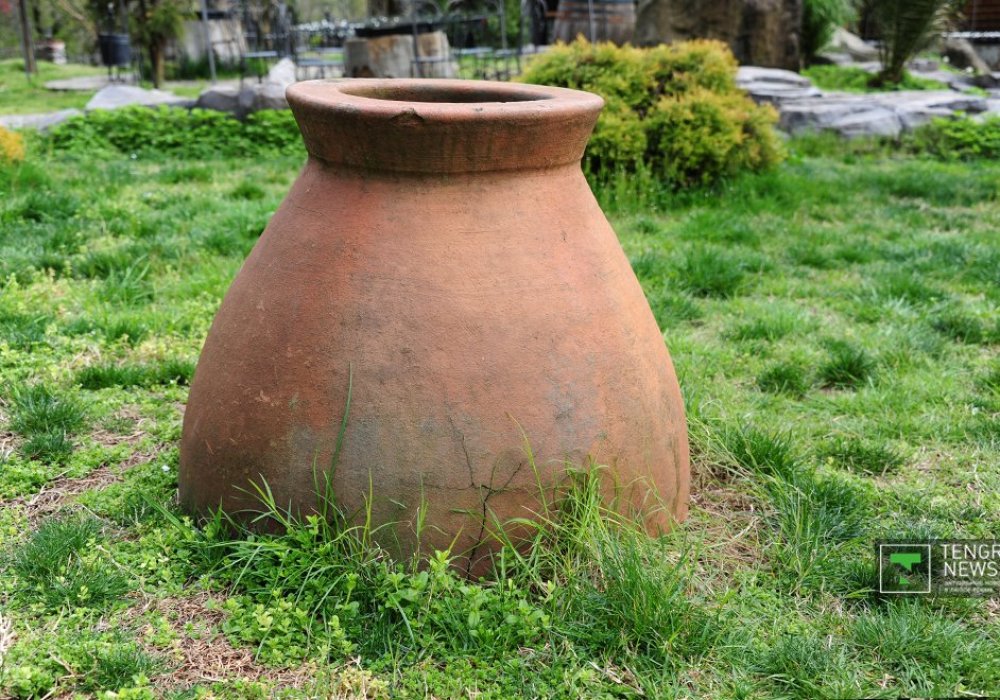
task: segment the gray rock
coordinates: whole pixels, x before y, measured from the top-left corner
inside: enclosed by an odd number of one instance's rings
[[[273,82],[267,82],[257,86],[254,102],[254,106],[253,111],[269,109],[287,109],[288,105],[285,95],[286,85]]]
[[[285,95],[286,86],[271,82],[255,83],[247,82],[242,87],[232,86],[217,86],[209,88],[202,92],[195,105],[195,107],[226,112],[240,118],[257,111],[265,109],[288,109],[288,104]]]
[[[200,94],[194,106],[198,108],[225,112],[236,115],[240,113],[240,88],[233,86],[224,85],[222,86],[213,86],[206,89]]]
[[[708,2],[701,0],[640,0],[637,8],[635,40],[638,45],[654,45],[695,38],[706,38],[722,40],[730,46],[741,64],[797,69],[800,64],[799,34],[802,22],[802,0],[715,0]]]
[[[297,83],[296,66],[292,59],[286,57],[283,58],[270,68],[264,82],[275,84],[284,88],[296,82]]]
[[[847,54],[853,61],[876,61],[879,57],[878,49],[845,29],[837,27],[834,32],[825,50],[836,53]]]
[[[740,66],[737,71],[736,83],[768,82],[789,84],[793,86],[806,87],[813,86],[808,78],[793,71],[781,69],[752,66]]]
[[[49,90],[58,91],[79,91],[84,92],[97,91],[111,83],[106,75],[92,75],[65,79],[53,80],[45,83],[45,88]]]
[[[792,71],[752,66],[741,66],[738,70],[736,80],[738,86],[746,91],[758,103],[764,102],[778,104],[785,102],[822,96],[822,92],[813,86],[809,79]]]
[[[956,37],[947,37],[941,41],[941,52],[951,65],[960,69],[972,68],[975,73],[981,75],[991,75],[991,70],[988,64],[981,58],[968,40]]]
[[[793,135],[805,132],[835,130],[835,124],[855,115],[868,113],[879,106],[855,99],[855,95],[805,100],[780,105],[780,128]]]
[[[780,104],[780,127],[791,134],[813,131],[832,131],[848,138],[860,136],[895,136],[923,125],[937,117],[948,117],[960,112],[974,114],[987,111],[990,107],[987,100],[981,97],[946,91],[902,91],[870,94],[833,94],[823,97]]]
[[[834,121],[830,128],[841,136],[847,138],[866,136],[898,137],[903,129],[903,123],[899,116],[893,110],[881,107],[874,107],[864,111],[847,114]]]
[[[841,66],[847,66],[852,65],[855,61],[849,54],[838,51],[826,50],[819,52],[818,57],[826,62],[830,64]]]
[[[163,105],[178,106],[190,106],[190,101],[167,91],[157,90],[148,90],[134,86],[114,84],[106,86],[96,93],[87,104],[85,110],[90,111],[100,109],[116,109],[132,105],[151,106]]]
[[[0,126],[10,129],[18,129],[31,128],[44,131],[63,122],[72,117],[82,115],[83,111],[76,109],[66,109],[55,112],[45,113],[10,115],[0,116]]]

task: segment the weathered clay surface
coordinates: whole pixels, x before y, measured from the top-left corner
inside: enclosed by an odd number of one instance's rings
[[[352,383],[345,437],[332,480],[338,503],[347,513],[358,513],[368,501],[378,530],[377,539],[399,557],[417,552],[416,524],[422,503],[427,511],[418,551],[453,546],[473,572],[483,572],[491,546],[484,542],[484,520],[530,517],[540,509],[538,482],[548,489],[563,480],[567,461],[581,467],[589,457],[609,467],[607,489],[617,480],[624,508],[643,507],[653,532],[686,517],[689,483],[688,448],[681,395],[665,344],[631,268],[581,173],[579,162],[602,103],[592,94],[546,87],[464,81],[359,80],[298,82],[287,93],[311,158],[229,289],[210,331],[194,379],[184,421],[180,476],[180,500],[189,510],[258,508],[244,489],[265,478],[279,504],[307,511],[315,505],[315,472],[328,473]],[[530,441],[534,467],[524,449]]]

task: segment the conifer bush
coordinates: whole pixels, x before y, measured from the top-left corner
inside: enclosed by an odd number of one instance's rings
[[[594,174],[646,168],[676,188],[709,185],[740,172],[765,169],[783,160],[784,149],[773,127],[778,117],[773,107],[756,105],[735,83],[737,63],[728,47],[719,41],[695,40],[646,49],[603,43],[592,44],[581,38],[569,44],[560,44],[533,60],[520,80],[524,82],[585,90],[601,95],[607,101],[585,155],[585,166]]]

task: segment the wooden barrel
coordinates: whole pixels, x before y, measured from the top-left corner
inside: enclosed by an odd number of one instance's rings
[[[591,41],[610,41],[619,45],[633,41],[636,18],[634,0],[559,0],[553,32],[553,41],[571,42],[580,35]]]

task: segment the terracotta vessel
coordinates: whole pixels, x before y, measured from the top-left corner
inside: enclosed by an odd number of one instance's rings
[[[308,162],[233,282],[212,325],[196,372],[184,420],[180,472],[180,501],[193,512],[260,508],[245,490],[265,479],[280,505],[307,511],[316,505],[314,473],[330,469],[351,386],[347,422],[331,483],[343,511],[358,514],[368,505],[381,543],[398,557],[454,546],[458,565],[482,572],[492,547],[483,530],[491,524],[539,511],[539,489],[561,482],[568,462],[582,467],[591,457],[617,482],[622,506],[643,508],[651,531],[686,517],[689,482],[688,446],[681,394],[665,344],[632,270],[579,168],[583,150],[603,104],[595,95],[566,89],[475,81],[366,80],[301,82],[286,93],[309,152]],[[528,462],[526,439],[534,454],[534,469]]]

